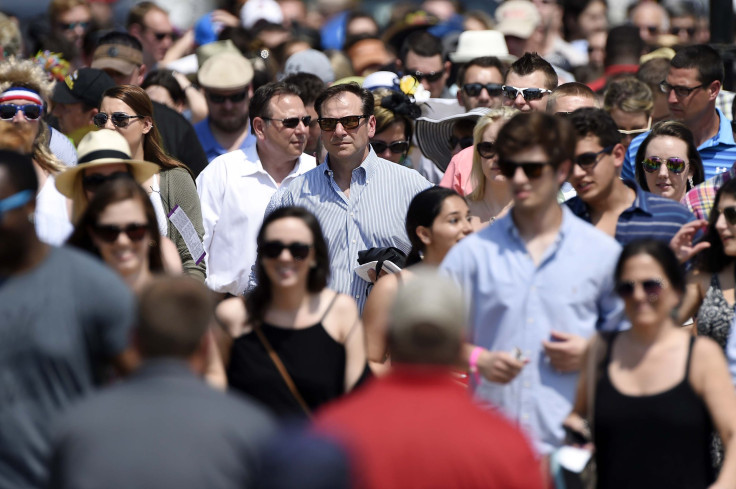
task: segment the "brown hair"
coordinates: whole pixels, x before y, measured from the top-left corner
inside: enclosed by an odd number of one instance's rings
[[[144,29],[148,27],[144,23],[144,19],[147,13],[151,11],[159,11],[166,14],[167,12],[151,1],[143,1],[135,5],[129,10],[129,14],[126,21],[126,28],[130,29],[131,25],[138,24]]]
[[[60,15],[78,6],[83,6],[90,10],[88,0],[53,0],[49,3],[48,10],[48,14],[49,18],[53,21],[57,21]]]
[[[540,147],[548,157],[550,165],[556,169],[560,164],[573,158],[576,145],[576,136],[570,122],[563,118],[549,114],[535,111],[517,114],[502,127],[498,135],[496,147],[500,159],[504,160],[516,154],[535,147]]]

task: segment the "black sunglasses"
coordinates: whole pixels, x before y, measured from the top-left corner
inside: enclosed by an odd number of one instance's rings
[[[680,27],[674,26],[672,27],[671,28],[670,33],[674,35],[679,35],[682,30],[686,31],[687,35],[690,37],[694,36],[696,29],[693,27]]]
[[[93,229],[96,236],[103,241],[109,243],[114,243],[118,238],[121,233],[125,233],[130,240],[134,242],[139,242],[145,237],[148,230],[148,225],[146,224],[131,223],[123,227],[112,225],[95,225]]]
[[[500,160],[498,163],[499,169],[502,175],[510,180],[515,175],[517,168],[521,168],[528,179],[536,179],[541,177],[545,166],[550,163],[544,162],[514,162],[506,160]]]
[[[625,281],[621,282],[616,285],[616,290],[619,296],[625,299],[631,298],[635,291],[637,284],[641,284],[649,302],[653,302],[657,300],[664,286],[660,279],[648,279],[640,282],[630,281]]]
[[[676,157],[672,157],[665,160],[657,156],[652,156],[643,160],[642,166],[645,171],[649,173],[653,173],[658,172],[662,164],[666,164],[667,169],[673,173],[678,174],[682,173],[685,169],[687,164],[682,158]]]
[[[692,87],[680,86],[676,86],[672,85],[665,81],[659,83],[659,88],[661,92],[668,95],[672,91],[674,90],[675,94],[678,98],[684,98],[688,96],[695,90],[704,86],[702,84]]]
[[[475,83],[470,83],[463,85],[462,90],[469,96],[474,97],[479,95],[484,87],[490,96],[501,96],[503,93],[503,85],[494,83],[487,84]]]
[[[157,41],[163,41],[166,37],[173,39],[174,37],[174,33],[164,33],[154,32],[154,36]]]
[[[295,242],[288,244],[286,244],[280,241],[267,241],[258,247],[258,253],[267,258],[274,259],[278,258],[282,253],[284,249],[288,249],[292,257],[296,260],[303,260],[308,256],[309,252],[313,245],[299,242]]]
[[[115,127],[124,128],[130,125],[130,119],[142,119],[145,117],[141,115],[129,115],[123,112],[116,112],[109,114],[102,112],[98,112],[93,118],[94,125],[100,128],[104,128],[109,118]]]
[[[427,73],[416,70],[410,70],[406,73],[412,76],[419,81],[425,79],[429,82],[435,82],[441,79],[444,73],[444,70],[428,72]]]
[[[503,87],[503,91],[508,99],[515,100],[520,92],[526,101],[532,101],[541,99],[545,94],[551,93],[551,90],[540,88],[522,88],[505,85]]]
[[[600,160],[600,155],[605,154],[610,154],[615,145],[611,145],[604,148],[598,152],[589,152],[578,155],[575,159],[575,163],[583,169],[587,170],[595,167]]]
[[[83,190],[93,193],[97,192],[98,189],[107,182],[110,181],[122,178],[128,178],[133,179],[132,173],[127,172],[115,172],[107,175],[99,174],[93,174],[82,178]]]
[[[311,116],[304,116],[300,118],[299,117],[285,118],[284,119],[274,118],[262,117],[263,120],[272,121],[280,121],[285,128],[293,129],[297,127],[300,121],[304,124],[305,127],[309,127],[311,120]]]
[[[75,27],[80,27],[84,30],[86,31],[89,27],[90,26],[90,22],[86,21],[80,21],[82,22],[62,23],[58,23],[59,27],[63,30],[73,30],[77,28]]]
[[[450,149],[454,149],[458,144],[463,149],[467,148],[473,145],[473,137],[471,136],[460,138],[454,135],[449,138],[448,142]]]
[[[211,102],[218,104],[223,104],[227,99],[233,103],[239,103],[243,101],[247,96],[247,90],[242,90],[244,91],[233,94],[227,95],[217,94],[209,92],[206,92],[207,96]]]
[[[731,225],[736,225],[736,206],[730,206],[732,207],[728,207],[721,209],[723,210],[717,211],[723,214],[727,222]]]
[[[387,143],[383,141],[375,140],[377,141],[371,141],[371,145],[377,154],[384,153],[388,149],[395,154],[403,154],[407,152],[409,148],[409,141],[394,141],[390,143]]]
[[[41,105],[33,104],[20,105],[10,104],[0,104],[0,119],[5,120],[12,120],[19,110],[22,112],[27,120],[36,120],[43,114],[43,108]]]
[[[338,123],[342,125],[344,129],[349,130],[357,128],[360,124],[361,119],[370,117],[366,115],[352,115],[339,118],[323,118],[321,117],[317,120],[322,131],[334,131]]]
[[[496,155],[495,143],[487,141],[485,142],[481,142],[476,145],[476,148],[481,157],[488,159],[495,157]]]

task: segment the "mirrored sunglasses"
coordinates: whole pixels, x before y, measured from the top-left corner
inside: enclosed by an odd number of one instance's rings
[[[145,117],[141,115],[129,115],[123,112],[116,112],[109,114],[102,112],[98,112],[93,118],[93,123],[99,128],[104,128],[109,118],[115,127],[124,128],[130,125],[130,119],[142,119]]]
[[[503,93],[503,85],[494,83],[485,84],[477,83],[470,83],[463,85],[463,91],[469,96],[474,97],[479,96],[483,88],[485,88],[489,96],[501,96]]]
[[[113,225],[95,225],[93,231],[96,236],[103,241],[109,243],[113,243],[117,241],[121,233],[125,233],[130,240],[134,242],[139,242],[146,236],[148,229],[148,224],[132,223],[122,227]]]
[[[14,104],[0,104],[0,119],[5,120],[12,120],[19,110],[21,111],[27,120],[36,120],[40,118],[43,113],[43,108],[41,105],[33,104],[18,105]]]
[[[522,88],[504,85],[502,90],[508,99],[515,100],[520,92],[526,101],[532,101],[541,99],[545,94],[551,93],[551,90],[540,88]]]
[[[409,148],[409,141],[395,141],[388,143],[381,141],[375,140],[377,141],[371,141],[371,145],[376,153],[380,154],[385,152],[387,148],[394,154],[403,154],[407,152]]]
[[[662,165],[665,164],[668,170],[676,174],[680,174],[684,171],[687,164],[684,160],[678,157],[672,157],[665,160],[657,156],[652,156],[643,160],[642,165],[644,170],[649,173],[653,173],[658,172]]]
[[[496,155],[495,143],[487,141],[485,142],[481,142],[476,145],[476,149],[481,157],[488,159],[495,157]]]
[[[357,128],[360,124],[361,119],[370,117],[366,115],[353,115],[340,118],[320,118],[317,120],[322,131],[334,131],[338,123],[342,125],[344,129],[349,130]]]
[[[514,162],[506,160],[500,160],[498,163],[501,174],[510,180],[515,175],[517,168],[521,168],[528,179],[536,179],[541,177],[545,166],[550,163],[544,162]]]
[[[283,119],[262,117],[263,120],[272,121],[280,121],[285,128],[294,129],[299,125],[299,121],[303,123],[305,127],[309,127],[311,120],[311,116],[305,116],[300,118],[299,117],[285,118]]]
[[[649,279],[638,282],[632,281],[625,281],[621,282],[616,285],[616,290],[619,296],[624,299],[628,299],[632,297],[638,284],[641,285],[646,295],[649,302],[653,302],[657,300],[663,288],[663,282],[659,279]]]
[[[267,241],[258,248],[258,253],[267,258],[274,259],[278,258],[282,253],[284,249],[288,249],[292,257],[296,260],[303,260],[308,256],[309,252],[313,245],[299,242],[295,242],[288,244],[286,244],[280,241]]]

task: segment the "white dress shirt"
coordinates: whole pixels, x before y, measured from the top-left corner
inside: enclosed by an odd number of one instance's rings
[[[201,173],[197,179],[197,189],[201,203],[204,232],[204,245],[207,270],[206,285],[214,291],[241,295],[247,287],[249,275],[256,258],[256,238],[264,217],[266,207],[279,186],[261,165],[255,144],[244,149],[231,152],[215,158]],[[314,157],[302,153],[291,173],[282,181],[281,186],[286,186],[296,177],[314,168],[317,164]]]

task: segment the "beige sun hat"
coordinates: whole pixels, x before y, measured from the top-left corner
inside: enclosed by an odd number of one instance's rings
[[[78,165],[65,170],[56,176],[56,186],[60,193],[71,199],[75,198],[75,190],[81,190],[83,169],[105,165],[122,163],[128,165],[135,180],[141,185],[152,176],[159,172],[160,168],[157,164],[140,160],[133,160],[131,157],[129,144],[122,135],[113,130],[107,129],[102,129],[90,132],[79,142],[77,150],[78,156]]]
[[[251,82],[254,76],[254,71],[251,62],[239,53],[223,52],[214,55],[207,59],[200,68],[198,72],[198,81],[201,86],[209,89],[232,90],[248,86]]]

